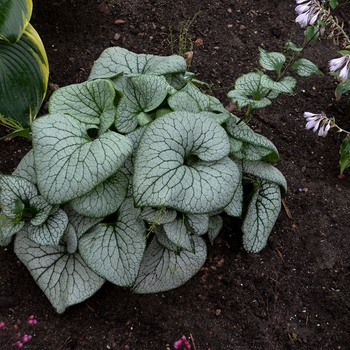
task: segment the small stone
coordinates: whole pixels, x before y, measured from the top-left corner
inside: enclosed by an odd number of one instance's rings
[[[215,315],[218,316],[221,314],[221,309],[216,309],[215,311]]]
[[[121,36],[121,34],[119,33],[115,33],[114,38],[115,40],[119,40]]]
[[[247,28],[243,25],[240,25],[239,30],[244,30]]]
[[[117,21],[116,19],[114,23],[117,25],[121,25],[125,23],[125,20],[119,19],[117,19]]]

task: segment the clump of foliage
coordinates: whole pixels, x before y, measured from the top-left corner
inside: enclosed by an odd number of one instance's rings
[[[270,163],[278,161],[278,151],[272,143],[225,109],[217,99],[201,92],[187,67],[184,59],[179,56],[164,57],[133,53],[124,49],[115,47],[106,49],[95,63],[87,82],[63,87],[53,93],[49,102],[49,113],[35,120],[32,125],[33,148],[22,160],[12,175],[0,175],[0,245],[8,245],[14,236],[14,250],[58,312],[62,313],[69,306],[85,300],[97,291],[106,280],[137,293],[148,293],[164,291],[180,286],[198,272],[205,262],[207,252],[204,234],[213,243],[223,224],[222,214],[240,218],[243,247],[249,252],[259,252],[264,248],[281,209],[281,196],[287,189],[285,177]]]

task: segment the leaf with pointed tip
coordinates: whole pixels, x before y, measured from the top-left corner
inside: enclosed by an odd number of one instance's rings
[[[56,247],[45,246],[39,245],[27,237],[25,229],[17,234],[14,246],[14,250],[16,254],[21,261],[26,266],[36,282],[42,290],[58,313],[63,313],[67,307],[81,302],[87,299],[100,289],[105,280],[88,268],[79,253],[69,254],[63,244]]]
[[[169,223],[175,220],[177,215],[177,211],[166,208],[161,208],[157,209],[155,208],[147,207],[142,209],[142,216],[141,214],[142,219],[148,222],[154,223],[158,225]]]
[[[89,80],[100,78],[113,78],[122,75],[153,74],[160,75],[182,73],[186,72],[187,65],[184,58],[176,55],[165,57],[146,54],[137,54],[120,47],[112,47],[104,50],[99,58],[95,62],[90,72]]]
[[[88,128],[93,127],[67,115],[61,114],[53,114],[41,117],[33,123],[33,138],[34,158],[39,190],[43,197],[51,204],[60,204],[82,196],[89,192],[98,184],[107,179],[117,171],[123,164],[132,151],[132,145],[130,139],[114,132],[108,131],[94,140],[91,140],[88,134]]]
[[[144,223],[140,218],[141,209],[134,208],[132,198],[127,198],[118,211],[118,219],[116,223],[112,224],[98,224],[79,239],[79,251],[89,267],[98,274],[114,284],[121,286],[131,286],[135,280],[137,276],[146,245],[146,240],[145,236],[146,230]]]
[[[114,85],[111,81],[99,79],[78,84],[74,84],[60,88],[53,93],[49,102],[49,111],[51,114],[60,113],[68,114],[82,122],[89,124],[94,124],[99,125],[99,135],[105,133],[110,126],[114,123],[117,111],[114,102],[116,95],[116,90]]]
[[[57,246],[65,231],[68,225],[68,218],[64,210],[60,209],[56,207],[52,211],[44,223],[38,226],[32,225],[28,227],[28,237],[32,240],[38,244],[46,246]]]
[[[49,216],[50,213],[53,208],[42,196],[38,195],[30,199],[29,202],[30,209],[32,213],[32,219],[30,220],[31,224],[37,226],[41,225],[46,221]]]
[[[203,93],[192,83],[188,83],[183,89],[177,92],[168,98],[168,103],[170,107],[174,110],[179,111],[186,111],[196,113],[207,111],[207,115],[210,116],[220,124],[226,121],[230,117],[230,113],[225,109],[219,100],[211,96],[207,95]]]
[[[272,142],[265,137],[261,135],[254,132],[249,126],[244,123],[238,123],[239,119],[234,116],[226,122],[226,129],[230,136],[234,139],[243,142],[243,145],[239,151],[232,153],[235,159],[255,161],[262,159],[266,161],[270,161],[274,162],[278,160],[278,151]]]
[[[215,215],[217,216],[212,216],[209,218],[209,222],[208,237],[211,244],[213,245],[215,239],[219,233],[223,225],[223,220],[221,216],[219,215]]]
[[[249,204],[247,212],[242,226],[243,238],[243,243],[244,249],[248,252],[252,252],[257,253],[265,247],[269,236],[279,214],[281,207],[281,195],[280,186],[276,183],[258,179],[259,183]]]
[[[143,75],[128,77],[124,77],[117,86],[118,90],[122,91],[124,95],[119,104],[117,110],[117,117],[115,122],[115,126],[118,131],[122,133],[128,133],[136,129],[138,125],[142,126],[144,122],[139,123],[141,120],[140,114],[149,112],[157,108],[165,99],[168,93],[169,85],[165,78],[162,76],[147,74],[149,75]]]
[[[200,215],[196,214],[186,214],[184,218],[185,220],[186,227],[194,234],[198,236],[203,235],[208,232],[209,226],[209,215],[205,214]]]
[[[194,214],[202,214],[215,211],[224,207],[229,203],[238,184],[239,173],[236,165],[226,156],[231,148],[225,130],[218,124],[210,118],[204,115],[181,111],[170,113],[156,120],[146,129],[141,138],[135,160],[133,187],[136,205],[141,207],[148,206],[154,207],[163,206]]]
[[[92,190],[84,196],[74,199],[70,203],[73,209],[83,216],[92,217],[105,217],[118,210],[118,209],[126,197],[128,188],[128,179],[122,172],[118,171],[117,173],[98,185]]]
[[[313,63],[310,60],[304,59],[303,58],[298,60],[290,67],[295,70],[301,76],[310,76],[313,74],[324,74],[319,70],[318,66]]]
[[[169,240],[182,250],[186,250],[192,252],[194,252],[194,247],[193,240],[190,233],[188,231],[183,221],[179,219],[177,219],[169,223],[163,225],[163,228],[166,235]]]
[[[14,235],[22,229],[25,223],[26,222],[22,221],[18,222],[16,219],[10,218],[5,215],[0,211],[0,246],[7,246],[11,242],[13,234]]]
[[[282,67],[286,59],[286,57],[282,54],[278,52],[268,52],[260,47],[259,46],[260,55],[259,62],[261,66],[267,70],[272,71],[274,70],[280,75]]]
[[[133,286],[133,292],[138,293],[155,293],[170,290],[179,287],[185,283],[198,272],[205,262],[207,253],[205,242],[201,237],[194,236],[193,239],[195,247],[195,254],[187,251],[182,251],[178,254],[167,249],[158,242],[156,238],[153,239],[145,252],[138,277]]]

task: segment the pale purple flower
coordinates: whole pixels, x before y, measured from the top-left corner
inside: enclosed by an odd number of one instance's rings
[[[300,24],[301,27],[306,27],[307,25],[311,25],[315,23],[320,13],[321,9],[321,7],[319,1],[315,0],[296,0],[297,5],[299,6],[296,6],[295,10],[298,14],[298,15],[295,21]]]
[[[318,131],[318,136],[320,136],[325,137],[327,134],[332,125],[332,121],[326,117],[326,116],[323,112],[320,114],[316,114],[308,112],[304,112],[304,119],[305,117],[307,122],[306,125],[306,129],[313,129],[313,133]]]
[[[343,82],[347,80],[349,75],[350,65],[350,55],[348,54],[339,58],[333,59],[329,61],[330,71],[331,72],[340,71],[338,76],[341,81]]]

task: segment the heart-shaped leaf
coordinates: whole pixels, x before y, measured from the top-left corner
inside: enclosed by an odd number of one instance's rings
[[[141,210],[133,207],[133,198],[127,198],[124,202],[118,212],[118,219],[116,223],[112,224],[98,224],[79,239],[79,251],[89,267],[101,276],[113,283],[120,286],[131,286],[136,279],[146,245],[146,240],[145,235],[146,231],[144,223],[140,218]]]
[[[60,88],[53,93],[50,99],[49,110],[51,114],[58,113],[70,114],[80,121],[89,124],[94,124],[99,125],[99,135],[103,134],[114,122],[116,117],[116,109],[114,102],[116,94],[116,90],[113,83],[107,79],[103,80],[99,79],[99,80],[85,82],[80,84],[75,84]]]
[[[177,219],[169,223],[164,224],[163,226],[164,232],[169,240],[177,247],[181,250],[186,250],[192,252],[194,252],[193,240],[184,222],[180,219]]]
[[[148,206],[163,206],[194,214],[202,214],[215,211],[226,206],[232,198],[238,184],[239,172],[236,165],[227,156],[230,146],[226,132],[222,127],[210,118],[204,115],[185,112],[174,112],[157,119],[146,129],[141,138],[135,161],[133,184],[134,194],[136,205],[141,207]]]
[[[86,265],[79,253],[69,254],[64,245],[54,247],[39,245],[27,237],[25,229],[17,234],[14,246],[14,251],[18,257],[26,266],[36,282],[45,294],[58,313],[63,313],[67,307],[81,302],[87,299],[95,293],[103,284],[105,280],[97,275],[90,269]]]
[[[207,252],[204,240],[200,237],[193,236],[193,240],[195,249],[195,254],[187,251],[182,251],[179,253],[174,252],[164,247],[154,238],[146,249],[138,277],[133,287],[133,291],[137,293],[155,293],[170,290],[179,287],[185,283],[200,270],[206,259]]]
[[[90,191],[97,185],[113,175],[123,164],[132,151],[132,144],[130,139],[114,132],[108,131],[94,140],[90,139],[88,131],[93,125],[86,124],[72,117],[62,114],[53,114],[41,117],[33,123],[33,138],[34,158],[39,190],[44,197],[52,204],[59,204],[82,196]]]
[[[322,74],[317,65],[306,59],[303,58],[298,60],[290,67],[295,70],[301,76],[310,76],[313,74]]]
[[[169,90],[169,85],[164,77],[155,75],[147,74],[149,75],[142,75],[129,77],[125,77],[117,84],[117,88],[122,91],[124,95],[119,104],[115,124],[117,130],[122,133],[128,133],[134,130],[139,124],[142,125],[146,123],[141,121],[140,113],[144,119],[146,114],[155,109],[163,102],[167,95]],[[150,116],[145,120],[151,120]]]
[[[264,69],[272,71],[275,70],[280,76],[281,70],[281,69],[286,59],[286,57],[282,54],[278,52],[268,52],[262,48],[260,47],[259,46],[260,55],[259,62]]]
[[[183,57],[174,55],[166,57],[157,56],[145,54],[137,54],[120,47],[112,47],[104,50],[100,57],[95,62],[90,72],[89,80],[100,78],[113,78],[122,75],[154,74],[158,75],[182,73],[186,72],[187,64]]]
[[[117,173],[98,185],[92,190],[84,196],[72,200],[70,204],[75,211],[84,216],[91,217],[105,217],[116,211],[120,206],[126,197],[128,188],[128,180],[126,175],[119,171]]]

